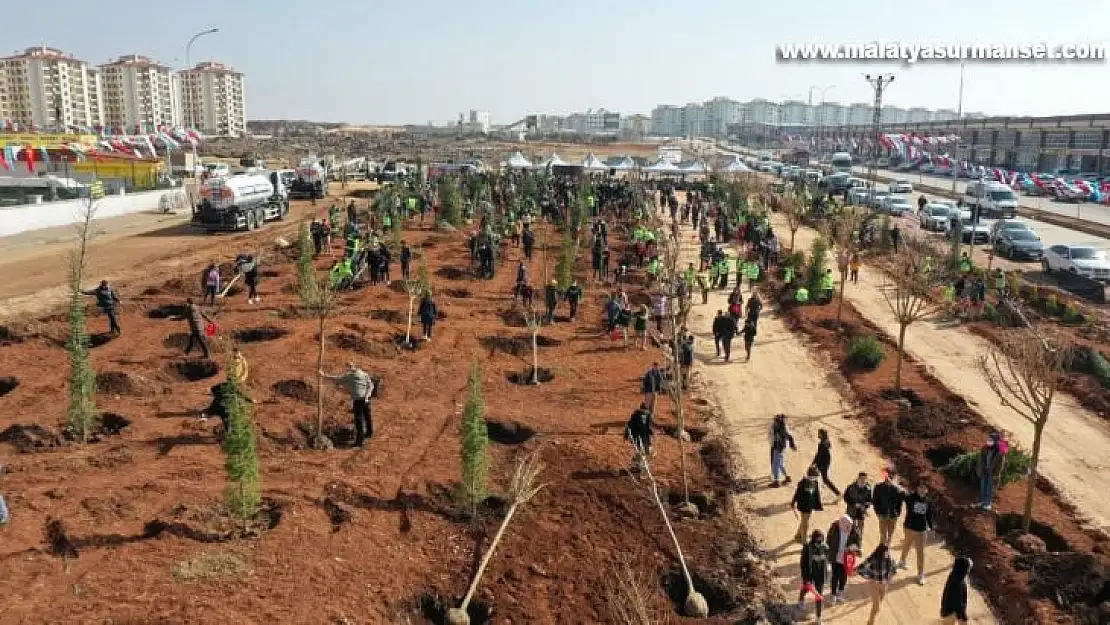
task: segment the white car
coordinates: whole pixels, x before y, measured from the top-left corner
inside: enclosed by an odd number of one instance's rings
[[[1090,246],[1072,244],[1068,245],[1054,245],[1045,250],[1042,265],[1046,273],[1053,271],[1066,271],[1099,281],[1110,281],[1110,263],[1106,252]]]
[[[985,244],[990,242],[990,230],[988,226],[980,223],[972,223],[970,216],[965,217],[961,216],[960,220],[961,234],[961,239],[965,242],[971,244]]]
[[[868,201],[869,205],[877,209],[882,209],[887,198],[891,197],[890,194],[884,191],[880,191],[874,190],[868,197]]]
[[[894,194],[907,193],[913,193],[913,185],[907,180],[899,179],[892,182],[888,185],[890,193]]]
[[[871,190],[865,187],[857,186],[849,189],[848,196],[848,203],[855,205],[868,205],[871,192]]]
[[[952,216],[956,211],[955,207],[937,203],[929,203],[924,207],[919,216],[919,222],[922,229],[932,232],[945,232],[949,228]]]
[[[901,216],[908,212],[912,212],[912,207],[908,199],[901,197],[888,196],[884,198],[881,208],[887,213],[894,216]]]

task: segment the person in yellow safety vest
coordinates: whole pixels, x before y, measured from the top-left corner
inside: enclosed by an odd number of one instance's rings
[[[588,209],[591,215],[594,214],[594,210],[596,203],[596,198],[592,195],[588,195],[585,199],[586,206]]]
[[[690,289],[694,286],[696,271],[693,264],[690,262],[684,272],[684,279]]]
[[[723,288],[727,287],[729,272],[729,265],[730,265],[728,256],[726,254],[719,262],[717,288]]]
[[[247,361],[241,351],[237,348],[234,348],[232,356],[232,361],[229,368],[229,373],[234,373],[239,383],[246,383],[249,373],[249,366]]]
[[[745,275],[749,280],[749,284],[752,289],[754,289],[755,282],[759,279],[760,269],[758,263],[751,261],[747,261],[745,264]]]
[[[715,271],[715,267],[710,267],[710,270],[699,271],[696,275],[696,280],[702,295],[702,304],[708,304],[708,296],[710,281],[710,271]]]
[[[826,269],[826,272],[821,277],[821,281],[820,283],[823,295],[828,302],[832,300],[835,288],[835,279],[831,269]]]
[[[1000,294],[1004,293],[1006,291],[1007,285],[1006,275],[1002,269],[995,269],[994,283],[996,291]]]
[[[800,304],[804,304],[808,303],[809,299],[809,293],[807,288],[803,285],[804,286],[799,286],[795,293],[795,301]]]
[[[408,214],[411,215],[415,213],[417,208],[417,199],[415,196],[411,196],[406,199],[406,206]]]
[[[391,212],[387,211],[383,215],[382,221],[383,229],[392,229],[392,216]]]
[[[719,276],[720,264],[719,262],[709,263],[708,269],[709,275],[709,288],[715,288],[719,281]]]
[[[785,285],[789,286],[793,282],[795,274],[795,270],[793,266],[787,266],[783,268],[783,281]]]
[[[955,303],[955,290],[954,286],[950,284],[946,284],[941,287],[941,292],[943,300],[945,303],[950,305]]]
[[[964,252],[959,260],[959,269],[960,273],[965,275],[971,272],[972,266],[971,260],[969,258],[967,252]]]
[[[351,257],[348,257],[336,262],[330,272],[330,282],[333,290],[340,290],[345,281],[353,277]]]
[[[651,259],[648,264],[646,271],[653,279],[658,277],[659,272],[661,268],[661,262],[657,256]]]
[[[925,256],[923,260],[921,271],[923,275],[927,275],[932,273],[933,269],[933,262],[931,256]]]

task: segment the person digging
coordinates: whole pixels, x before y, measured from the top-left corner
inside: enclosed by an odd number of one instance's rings
[[[195,346],[200,346],[205,360],[210,357],[209,347],[203,333],[203,329],[206,322],[210,322],[213,320],[199,308],[191,298],[187,298],[185,307],[184,320],[188,322],[189,332],[188,342],[183,352],[188,355]]]
[[[336,375],[329,375],[322,369],[318,371],[319,375],[324,378],[335,381],[347,391],[351,397],[355,434],[354,447],[362,447],[367,438],[372,438],[373,432],[371,405],[371,399],[374,389],[374,383],[370,376],[353,362],[348,362],[344,372]]]
[[[109,285],[107,281],[101,281],[99,285],[94,289],[85,291],[81,291],[83,295],[95,296],[98,308],[106,315],[109,321],[109,332],[117,336],[121,334],[121,330],[118,320],[118,308],[120,303],[120,299],[116,290]]]
[[[652,429],[651,425],[652,417],[647,402],[641,404],[631,415],[625,429],[624,438],[634,446],[632,461],[632,471],[637,472],[641,471],[650,457],[651,451]]]

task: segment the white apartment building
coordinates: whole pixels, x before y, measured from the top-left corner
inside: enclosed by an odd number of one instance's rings
[[[822,102],[814,107],[814,123],[819,126],[838,126],[846,123],[848,112],[847,108],[842,104],[834,102]]]
[[[589,109],[583,113],[573,113],[567,116],[564,121],[564,127],[566,131],[582,135],[615,135],[619,133],[621,125],[621,118],[620,113],[609,111],[603,108],[596,109]]]
[[[194,128],[205,134],[228,136],[243,136],[246,132],[244,75],[228,66],[217,62],[203,62],[190,69],[179,72],[181,89],[180,96],[183,122],[185,126]]]
[[[932,121],[932,112],[930,109],[923,107],[912,107],[908,109],[907,120],[910,123],[917,123]]]
[[[71,126],[92,128],[101,122],[94,116],[90,101],[98,99],[89,93],[96,87],[90,83],[87,63],[57,49],[39,46],[27,49],[22,53],[0,59],[0,79],[3,83],[0,94],[3,98],[3,117],[23,126],[44,129],[64,129]]]
[[[773,125],[780,123],[780,104],[760,98],[756,98],[744,104],[743,119],[744,122]]]
[[[848,106],[847,124],[852,125],[870,125],[873,121],[873,106],[869,103],[854,103]]]
[[[728,125],[741,122],[743,118],[743,106],[740,102],[724,97],[718,96],[704,103],[705,121],[703,132],[707,136],[722,137],[727,136]]]
[[[105,126],[104,109],[104,99],[102,78],[102,74],[99,68],[93,67],[88,67],[87,72],[89,87],[88,91],[90,115],[94,122],[91,127],[95,128]]]
[[[933,112],[933,121],[945,121],[958,119],[957,111],[953,109],[939,109]]]
[[[677,136],[682,134],[681,126],[682,118],[681,107],[670,105],[659,105],[652,110],[651,119],[651,127],[653,135],[664,136]]]
[[[104,122],[108,127],[118,128],[127,133],[135,132],[137,127],[141,132],[151,132],[160,125],[175,127],[181,125],[181,108],[178,99],[177,77],[169,67],[137,54],[118,57],[115,61],[100,66],[100,79]]]
[[[881,120],[883,124],[903,124],[907,122],[908,118],[908,112],[906,109],[891,105],[884,105],[881,110]]]
[[[700,103],[688,103],[680,109],[680,125],[678,134],[684,136],[690,137],[703,136],[706,134],[706,107]]]
[[[810,114],[810,106],[805,102],[794,100],[789,100],[782,103],[779,110],[779,120],[781,124],[807,124],[811,123]]]

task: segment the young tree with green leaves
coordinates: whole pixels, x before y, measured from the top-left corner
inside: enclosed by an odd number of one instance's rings
[[[92,400],[96,390],[95,377],[89,355],[89,339],[86,326],[85,297],[82,287],[91,222],[96,212],[95,199],[91,196],[83,202],[82,220],[78,225],[76,247],[70,257],[70,289],[69,334],[66,346],[69,360],[67,426],[68,432],[82,443],[87,443],[100,413]]]
[[[459,189],[457,180],[452,176],[444,176],[440,178],[438,185],[438,194],[441,207],[440,220],[457,227],[461,222],[462,218],[461,213],[461,208],[462,200]]]
[[[297,246],[298,256],[296,264],[297,274],[297,293],[302,302],[306,305],[312,299],[317,284],[316,271],[314,263],[314,248],[308,224],[302,222],[298,232]]]
[[[251,406],[242,393],[239,371],[229,356],[226,393],[228,425],[223,444],[226,456],[227,486],[226,499],[231,512],[245,524],[258,513],[261,503],[261,472],[257,452]]]
[[[485,405],[482,393],[482,375],[480,365],[475,360],[470,367],[467,398],[463,410],[460,428],[461,456],[461,491],[464,499],[471,508],[472,514],[476,519],[477,508],[487,496],[489,466],[490,466],[488,429],[485,419]]]

